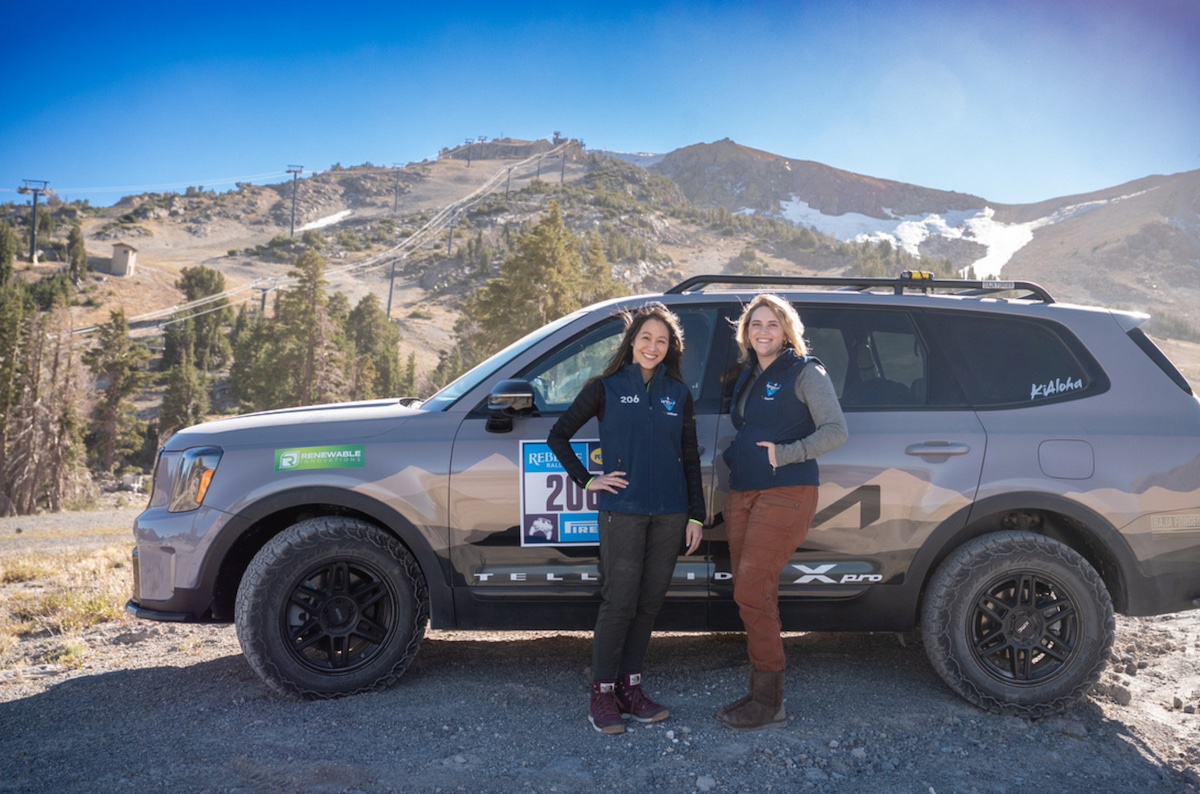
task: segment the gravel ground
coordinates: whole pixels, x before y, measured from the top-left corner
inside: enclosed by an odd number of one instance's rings
[[[983,713],[948,691],[928,665],[916,635],[811,633],[788,635],[787,705],[791,720],[785,729],[736,734],[713,720],[715,707],[744,693],[746,666],[741,635],[659,633],[646,671],[648,692],[674,709],[670,720],[615,736],[600,736],[586,721],[590,636],[586,633],[470,633],[431,631],[411,668],[397,685],[383,692],[318,703],[282,700],[270,694],[241,657],[232,626],[162,624],[126,618],[90,629],[79,638],[89,648],[83,667],[72,670],[42,665],[0,671],[0,791],[38,792],[167,790],[204,792],[579,791],[602,789],[638,791],[977,792],[1200,792],[1200,612],[1141,619],[1119,618],[1115,659],[1094,694],[1062,715],[1034,721]],[[14,518],[0,520],[0,552],[31,542],[53,521],[26,522],[19,537]],[[124,510],[102,519],[125,522]]]

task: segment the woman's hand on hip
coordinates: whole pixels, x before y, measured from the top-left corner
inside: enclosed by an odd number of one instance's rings
[[[587,485],[586,491],[606,491],[614,494],[618,493],[618,489],[624,489],[628,484],[623,471],[615,471],[592,478]]]
[[[696,522],[688,520],[686,531],[686,554],[691,555],[695,553],[701,543],[702,537],[702,526]]]
[[[776,446],[775,442],[763,441],[759,441],[756,446],[766,448],[769,462],[773,469],[777,467]]]

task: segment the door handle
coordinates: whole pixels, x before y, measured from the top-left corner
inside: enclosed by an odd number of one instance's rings
[[[961,443],[945,441],[926,441],[906,446],[905,454],[926,458],[935,458],[944,460],[952,456],[967,455],[971,449],[970,445]]]

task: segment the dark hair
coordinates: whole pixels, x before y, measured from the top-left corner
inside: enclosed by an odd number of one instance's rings
[[[620,313],[625,325],[625,332],[617,348],[600,377],[606,377],[615,373],[632,363],[632,351],[633,343],[645,322],[652,319],[659,320],[668,328],[668,348],[663,364],[667,375],[683,383],[681,364],[684,345],[682,328],[678,317],[660,302],[651,302],[635,310],[627,310]]]

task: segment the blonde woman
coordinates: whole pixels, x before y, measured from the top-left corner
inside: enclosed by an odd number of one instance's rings
[[[787,725],[783,696],[786,661],[782,644],[778,600],[778,578],[794,552],[803,542],[816,509],[819,475],[816,457],[841,445],[847,437],[847,427],[833,386],[821,362],[807,354],[802,321],[790,303],[774,295],[761,293],[750,302],[737,323],[736,333],[742,370],[735,384],[731,412],[737,436],[723,454],[730,469],[730,491],[724,510],[734,584],[734,595],[745,630],[751,670],[748,694],[718,710],[717,719],[732,729],[750,730]]]

